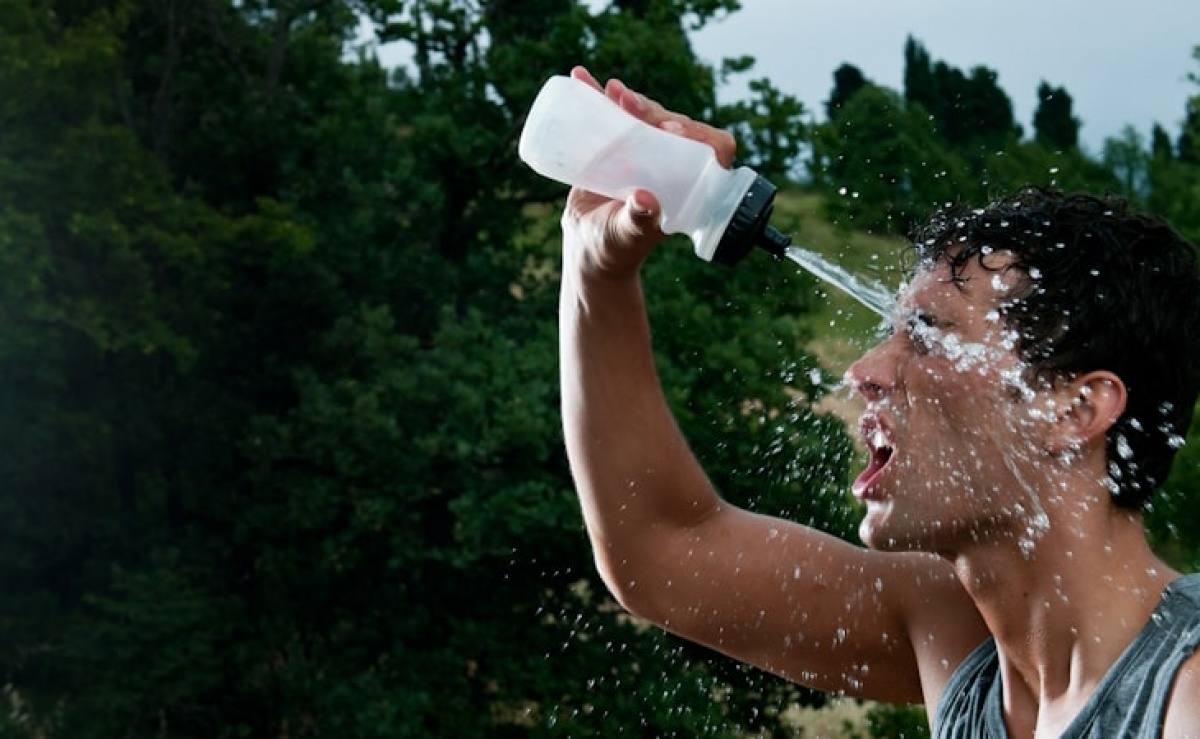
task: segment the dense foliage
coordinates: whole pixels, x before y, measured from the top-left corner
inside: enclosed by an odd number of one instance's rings
[[[905,47],[904,90],[892,91],[867,80],[857,68],[846,64],[837,71],[828,105],[828,118],[813,131],[814,152],[808,164],[811,182],[829,197],[828,216],[845,226],[885,233],[905,234],[917,218],[947,200],[974,202],[1025,184],[1054,185],[1064,189],[1112,192],[1127,196],[1168,217],[1193,239],[1200,230],[1194,204],[1198,174],[1194,143],[1200,120],[1196,96],[1187,105],[1188,117],[1175,136],[1156,126],[1149,148],[1139,132],[1129,129],[1107,141],[1101,152],[1087,153],[1078,147],[1079,120],[1073,113],[1070,92],[1044,81],[1037,88],[1032,137],[1025,136],[1021,125],[1013,119],[1011,99],[998,85],[995,71],[979,66],[966,73],[934,58],[919,41],[910,38]]]
[[[555,340],[556,226],[563,188],[532,176],[513,154],[522,116],[543,78],[576,61],[627,78],[673,107],[728,124],[740,135],[745,160],[782,180],[810,153],[814,187],[849,187],[885,211],[840,210],[865,225],[886,224],[1001,164],[956,141],[916,108],[940,97],[902,96],[850,75],[830,123],[812,126],[802,105],[765,79],[754,82],[750,99],[718,107],[717,80],[752,69],[745,57],[711,69],[692,55],[687,32],[738,8],[736,0],[617,0],[599,11],[573,0],[242,0],[0,0],[0,468],[0,735],[18,737],[236,737],[699,736],[778,730],[782,707],[818,697],[647,629],[614,609],[594,573],[560,444]],[[854,452],[840,421],[812,410],[832,383],[811,354],[807,279],[754,258],[732,273],[699,262],[682,241],[656,254],[646,272],[662,376],[684,428],[727,497],[848,535],[853,525],[841,491]],[[1173,142],[1126,160],[1141,195],[1197,234],[1196,115]],[[1118,183],[1110,164],[1020,141],[1013,124],[1001,120],[1012,178],[1073,156],[1088,176]],[[931,67],[936,81],[995,98],[994,76]],[[390,73],[359,40],[364,33],[412,52],[409,64]],[[843,157],[852,143],[881,147],[886,156]],[[1196,489],[1194,457],[1173,489]],[[1181,557],[1193,561],[1197,542],[1174,538]],[[1054,142],[1070,138],[1048,121],[1037,129]]]

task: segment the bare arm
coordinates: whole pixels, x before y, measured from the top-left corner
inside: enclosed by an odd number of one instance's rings
[[[977,615],[945,562],[929,556],[872,553],[815,530],[729,506],[718,495],[694,457],[670,413],[656,376],[638,269],[647,252],[661,241],[654,198],[643,192],[624,204],[575,190],[564,215],[564,263],[560,312],[562,404],[568,454],[599,569],[613,593],[626,608],[676,633],[810,686],[878,699],[915,702],[935,696],[955,665],[983,636]],[[681,133],[711,143],[725,165],[732,161],[733,145],[726,135],[668,112],[611,82],[607,94],[651,123],[677,122]],[[960,615],[963,627],[934,632],[937,614]]]
[[[1200,651],[1184,662],[1175,679],[1171,697],[1166,710],[1162,736],[1167,737],[1200,737]]]

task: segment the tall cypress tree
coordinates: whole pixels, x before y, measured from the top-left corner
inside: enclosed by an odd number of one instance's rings
[[[1052,86],[1042,80],[1039,85],[1037,92],[1038,103],[1033,118],[1035,141],[1052,150],[1068,151],[1077,148],[1080,122],[1073,114],[1073,100],[1065,88]]]
[[[871,83],[855,65],[843,63],[833,73],[834,83],[830,96],[825,105],[827,119],[833,121],[846,104],[859,90]]]

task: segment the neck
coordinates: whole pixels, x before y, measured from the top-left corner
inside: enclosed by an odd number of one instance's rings
[[[1152,553],[1146,541],[1140,515],[1103,505],[1101,511],[1087,512],[1084,521],[1075,516],[1051,516],[1049,524],[1034,537],[999,544],[994,541],[953,556],[957,572],[997,641],[1004,687],[1006,712],[1015,724],[1029,729],[1064,728],[1127,646],[1145,626],[1167,583],[1179,576]]]

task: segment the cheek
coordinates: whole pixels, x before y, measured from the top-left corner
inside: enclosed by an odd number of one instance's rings
[[[1011,445],[1027,439],[1035,433],[1037,421],[1026,403],[1015,402],[1000,372],[975,368],[965,371],[943,362],[925,362],[909,364],[906,385],[908,406],[916,413],[925,417],[925,426],[930,429],[939,429],[949,436],[946,442],[962,448],[984,448],[996,444]]]
[[[980,407],[982,400],[992,394],[991,381],[979,371],[961,369],[943,358],[932,355],[926,355],[907,362],[904,367],[904,384],[910,404],[936,408],[945,413],[966,412],[972,413]]]

